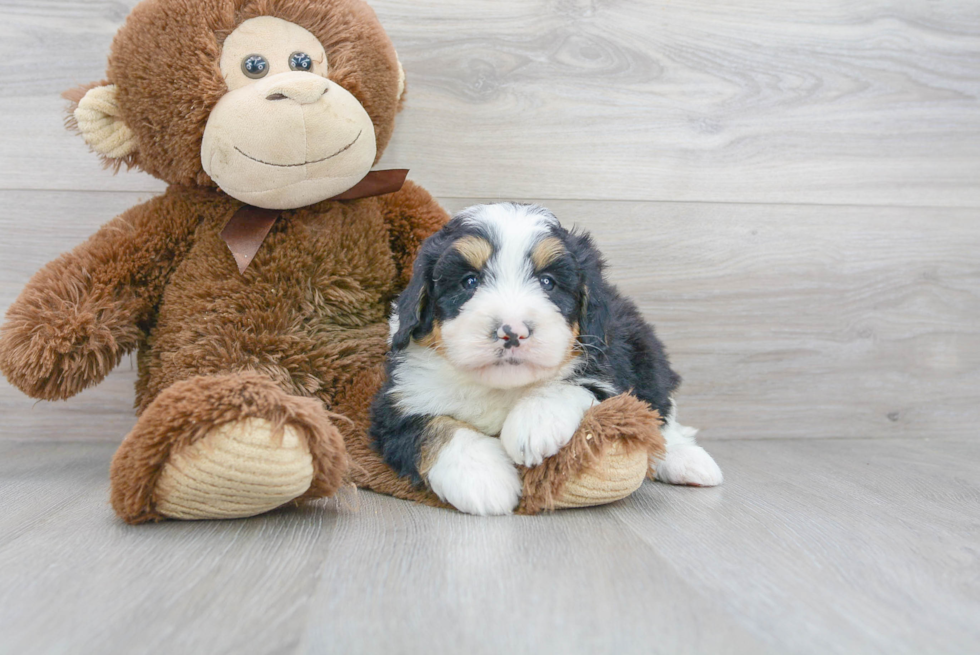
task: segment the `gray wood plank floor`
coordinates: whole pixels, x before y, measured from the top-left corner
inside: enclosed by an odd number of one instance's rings
[[[479,518],[414,505],[368,492],[345,491],[338,499],[246,520],[128,527],[115,520],[107,503],[106,473],[113,444],[0,441],[0,653],[462,653],[968,653],[980,650],[980,578],[976,575],[980,529],[980,444],[963,439],[719,441],[711,448],[726,472],[726,485],[713,489],[675,488],[648,482],[631,498],[608,507],[536,517]]]

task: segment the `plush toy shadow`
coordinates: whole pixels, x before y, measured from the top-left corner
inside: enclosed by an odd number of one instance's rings
[[[106,81],[66,95],[74,102],[71,123],[110,167],[137,167],[170,184],[165,193],[118,216],[80,246],[43,267],[10,308],[0,334],[0,369],[13,384],[36,399],[63,400],[101,381],[128,352],[138,351],[137,424],[118,450],[111,467],[112,505],[123,520],[134,523],[167,518],[200,519],[250,516],[299,500],[330,496],[345,482],[426,504],[441,505],[438,498],[400,478],[383,463],[367,439],[369,402],[382,383],[390,301],[405,287],[419,245],[449,218],[428,193],[397,174],[371,172],[391,137],[406,86],[396,52],[371,9],[360,0],[144,0],[133,11],[113,42]],[[634,492],[663,448],[657,415],[635,398],[620,395],[591,409],[569,446],[540,466],[524,471],[524,513],[610,502]]]

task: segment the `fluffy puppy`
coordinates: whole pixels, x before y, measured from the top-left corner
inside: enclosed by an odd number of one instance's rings
[[[477,514],[506,514],[518,505],[522,487],[516,464],[532,467],[558,452],[573,436],[586,410],[596,403],[628,390],[665,417],[666,458],[654,464],[657,478],[673,484],[718,485],[723,476],[712,458],[693,442],[695,430],[678,425],[671,396],[681,379],[670,367],[662,345],[634,304],[603,279],[603,261],[589,234],[564,230],[554,215],[540,206],[504,203],[467,208],[424,243],[414,265],[412,281],[396,302],[390,322],[391,348],[387,367],[388,379],[373,403],[371,435],[384,460],[400,474],[428,486],[442,499],[462,511]]]

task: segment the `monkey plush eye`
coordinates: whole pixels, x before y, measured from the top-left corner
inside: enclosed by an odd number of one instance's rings
[[[469,274],[462,279],[461,284],[464,289],[469,290],[475,289],[479,284],[479,277],[474,274]]]
[[[539,279],[540,283],[545,290],[549,291],[554,289],[556,284],[555,280],[552,276],[548,275],[542,275]]]
[[[244,58],[241,65],[242,71],[248,78],[257,79],[263,77],[268,73],[269,68],[269,64],[265,57],[257,54],[253,54]]]
[[[308,72],[312,70],[313,63],[311,57],[307,54],[303,52],[294,52],[289,59],[289,66],[292,71],[303,71]]]

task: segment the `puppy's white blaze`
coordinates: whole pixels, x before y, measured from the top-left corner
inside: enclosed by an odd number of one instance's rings
[[[514,203],[498,203],[486,205],[475,205],[463,210],[460,214],[464,224],[475,227],[496,227],[502,230],[507,230],[516,237],[522,234],[532,235],[524,238],[532,242],[551,227],[560,225],[555,217],[538,206],[532,205],[522,205]]]
[[[430,487],[442,500],[467,513],[482,515],[510,514],[518,504],[522,491],[522,483],[516,468],[503,449],[499,440],[465,428],[457,429],[451,440],[441,450],[427,477]]]
[[[568,443],[578,428],[585,413],[597,400],[590,391],[574,384],[559,382],[531,389],[517,404],[504,421],[500,439],[506,452],[516,463],[531,467],[539,464],[546,458],[555,454]]]
[[[656,479],[670,484],[696,486],[716,486],[723,483],[723,475],[719,466],[705,450],[696,444],[695,437],[697,429],[679,424],[676,420],[676,403],[672,400],[671,411],[660,431],[666,443],[666,453],[663,460],[651,460],[651,466],[654,470]]]

